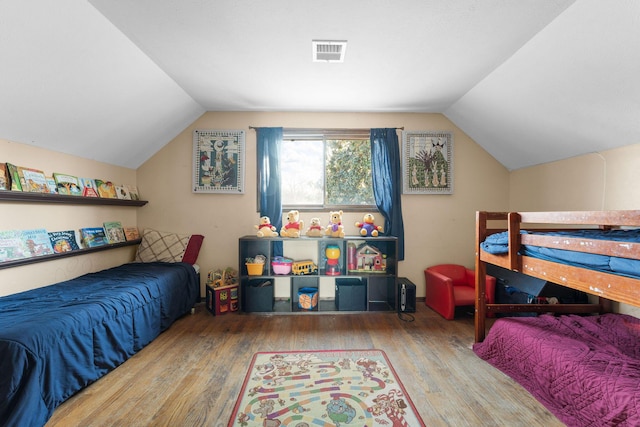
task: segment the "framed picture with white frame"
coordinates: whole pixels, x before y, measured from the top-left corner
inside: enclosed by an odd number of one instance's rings
[[[245,132],[241,130],[194,130],[193,135],[193,184],[192,188],[194,193],[222,193],[239,194],[244,193],[245,155]]]
[[[453,194],[453,133],[449,131],[402,131],[402,160],[403,194]]]

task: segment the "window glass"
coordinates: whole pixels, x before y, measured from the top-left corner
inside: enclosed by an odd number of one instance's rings
[[[323,209],[371,206],[375,205],[372,188],[371,169],[371,153],[369,139],[359,138],[328,138],[322,135],[311,138],[289,138],[285,135],[281,151],[281,180],[282,202],[284,209],[292,208],[309,209],[318,208]]]

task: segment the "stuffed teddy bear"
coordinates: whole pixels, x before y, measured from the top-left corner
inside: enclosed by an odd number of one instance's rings
[[[268,216],[262,216],[259,221],[261,224],[254,226],[257,231],[256,235],[261,238],[264,237],[275,237],[279,235],[275,226],[272,225]]]
[[[377,237],[381,232],[382,234],[383,227],[374,225],[374,214],[365,214],[363,218],[363,222],[355,222],[356,227],[360,228],[360,234],[363,236]]]
[[[310,219],[310,225],[306,232],[306,236],[311,237],[322,237],[323,233],[323,230],[321,225],[320,224],[320,218],[315,217]]]
[[[344,227],[342,224],[342,219],[343,212],[342,210],[338,211],[330,211],[330,224],[326,227],[325,234],[332,237],[336,237],[343,238],[345,235],[344,231]]]
[[[286,222],[283,226],[280,231],[280,237],[288,237],[297,238],[301,236],[301,231],[304,227],[304,222],[299,219],[299,210],[290,210],[286,215]]]

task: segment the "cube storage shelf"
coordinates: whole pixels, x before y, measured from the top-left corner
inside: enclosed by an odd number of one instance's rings
[[[343,311],[395,311],[396,303],[397,255],[397,237],[375,237],[347,236],[343,238],[313,238],[309,237],[291,238],[259,238],[255,236],[246,236],[239,239],[239,260],[241,309],[246,312],[320,312]],[[311,261],[317,266],[317,270],[309,274],[294,275],[295,268],[287,275],[274,274],[271,262],[278,255],[298,261]],[[263,254],[267,259],[261,275],[250,275],[245,264],[246,258],[251,258]],[[314,294],[309,288],[317,290],[317,303],[308,309],[307,301]]]

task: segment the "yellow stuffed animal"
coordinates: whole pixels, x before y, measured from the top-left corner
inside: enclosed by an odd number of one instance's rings
[[[277,237],[278,233],[276,227],[272,225],[268,216],[262,216],[260,219],[260,224],[255,226],[255,228],[257,231],[256,235],[261,238],[264,237]]]
[[[344,227],[342,224],[342,219],[343,212],[342,210],[338,211],[330,211],[330,224],[326,227],[325,234],[332,237],[336,237],[343,238],[345,235],[344,231]]]
[[[383,231],[383,227],[374,225],[374,214],[365,214],[363,218],[363,222],[356,222],[355,225],[360,228],[360,234],[363,236],[377,237]]]
[[[321,225],[320,224],[320,218],[315,217],[310,219],[310,225],[306,232],[306,236],[311,237],[322,237],[323,233],[323,229]]]
[[[304,222],[299,219],[299,210],[292,210],[287,213],[286,218],[286,222],[283,226],[280,231],[280,237],[286,237],[297,238],[301,236],[301,231],[304,227]]]

